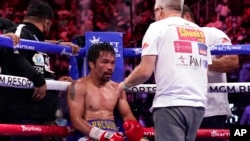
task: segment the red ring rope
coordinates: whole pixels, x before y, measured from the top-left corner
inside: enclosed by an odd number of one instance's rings
[[[17,135],[30,136],[37,135],[56,136],[67,136],[73,133],[74,131],[75,130],[71,127],[51,126],[30,125],[25,125],[9,124],[0,124],[0,135]],[[197,136],[199,138],[218,138],[229,139],[230,133],[228,129],[199,129]],[[144,135],[147,136],[154,136],[154,128],[144,128]]]
[[[225,139],[229,139],[230,135],[230,133],[229,129],[199,129],[197,134],[197,138],[216,138]],[[147,136],[154,136],[154,128],[144,128],[144,135]]]
[[[73,133],[74,129],[70,127],[54,126],[49,126],[31,125],[26,125],[8,124],[0,124],[0,135],[16,135],[29,136],[38,135],[55,136],[67,136]]]

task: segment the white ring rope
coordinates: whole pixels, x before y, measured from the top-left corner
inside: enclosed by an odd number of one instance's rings
[[[208,93],[234,93],[238,92],[243,93],[250,92],[250,83],[208,83]],[[129,88],[128,92],[135,93],[155,93],[156,89],[156,85],[154,84],[143,84],[133,87]]]
[[[234,93],[238,92],[243,93],[250,92],[250,83],[209,83],[208,86],[208,92],[211,93],[219,93],[217,92],[226,93]],[[33,84],[29,79],[22,77],[13,76],[7,75],[0,75],[0,86],[10,87],[21,88],[33,88]],[[71,82],[60,81],[52,80],[46,80],[47,88],[47,90],[53,90],[66,91]],[[128,91],[127,89],[128,92],[137,93],[144,93],[142,92],[149,93],[155,93],[156,89],[156,85],[154,84],[142,84],[134,87],[131,87]]]
[[[32,82],[28,79],[24,77],[13,76],[7,75],[0,75],[0,86],[10,87],[21,88],[25,88],[25,89],[29,88],[33,88],[33,82]],[[47,88],[47,90],[53,90],[66,91],[68,87],[71,83],[71,82],[60,81],[52,80],[46,80]]]

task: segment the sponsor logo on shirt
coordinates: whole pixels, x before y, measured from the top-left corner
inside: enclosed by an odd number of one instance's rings
[[[38,66],[33,66],[36,70],[42,74],[44,74],[44,67]]]
[[[32,59],[35,65],[40,66],[44,66],[45,65],[44,60],[44,58],[42,54],[40,54],[36,53],[36,55],[35,53]]]
[[[207,60],[203,60],[202,58],[198,57],[190,56],[190,66],[193,67],[200,67],[207,68],[207,64],[208,66]]]
[[[182,56],[178,59],[182,62],[180,63],[185,63],[185,58]]]
[[[207,60],[205,60],[201,57],[196,57],[191,55],[189,56],[184,56],[182,55],[178,57],[177,60],[176,66],[179,68],[196,69],[194,70],[201,68],[207,68],[208,64]]]
[[[188,67],[189,66],[187,58],[182,55],[179,57],[178,57],[177,61],[178,59],[176,66],[179,67]]]
[[[205,38],[204,33],[200,30],[196,29],[192,29],[177,27],[177,29],[178,35],[180,40],[186,40],[200,42],[205,43]]]
[[[204,44],[198,43],[198,49],[199,55],[207,56],[207,46]]]
[[[143,43],[142,48],[143,49],[147,48],[149,45],[148,43]]]
[[[229,42],[231,41],[226,38],[222,38],[221,43],[231,43]]]
[[[191,42],[179,41],[174,41],[175,52],[178,53],[192,53],[192,47]]]

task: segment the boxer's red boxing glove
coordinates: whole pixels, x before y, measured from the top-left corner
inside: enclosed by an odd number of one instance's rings
[[[90,132],[89,135],[89,137],[95,140],[102,141],[124,141],[123,137],[120,133],[116,132],[112,133],[114,132],[111,132],[105,131],[99,128],[95,127],[93,127]]]
[[[135,120],[126,120],[123,125],[125,132],[126,137],[127,135],[128,141],[138,141],[142,138],[143,138],[144,133],[144,129],[143,128],[140,124],[140,123]]]

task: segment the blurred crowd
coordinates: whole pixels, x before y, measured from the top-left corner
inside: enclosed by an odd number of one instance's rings
[[[78,35],[83,35],[87,31],[117,31],[123,33],[123,39],[124,47],[137,47],[141,46],[141,41],[144,34],[149,25],[153,22],[153,0],[98,0],[47,0],[48,3],[54,8],[55,16],[50,34],[47,39],[70,41]],[[235,9],[233,11],[234,5],[233,0],[220,0],[215,10],[214,8],[210,10],[215,14],[209,19],[205,19],[202,14],[200,17],[196,17],[197,23],[201,26],[212,26],[224,30],[231,39],[233,44],[246,44],[250,43],[250,8],[247,4],[244,8],[237,9],[243,11],[241,12],[234,13]],[[17,23],[21,22],[29,0],[0,0],[0,16],[5,17]],[[145,94],[136,95],[132,94],[128,96],[134,111],[144,126],[152,126],[151,120],[144,119],[150,114],[148,109],[151,104],[153,95]],[[240,55],[241,68],[228,73],[228,78],[229,82],[250,82],[250,55]],[[52,68],[56,73],[58,78],[64,75],[68,75],[69,59],[67,56],[52,54],[51,59]],[[128,75],[133,68],[134,64],[134,59],[125,60],[125,74]],[[153,79],[148,81],[148,83],[152,83]],[[250,103],[245,103],[246,106]]]

